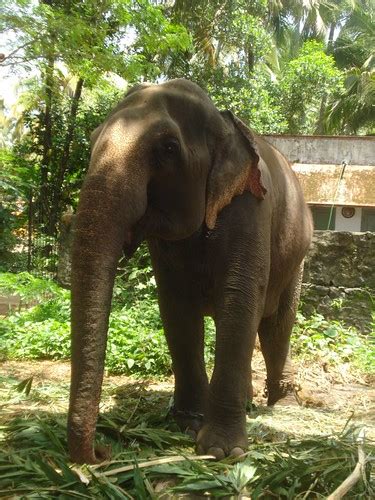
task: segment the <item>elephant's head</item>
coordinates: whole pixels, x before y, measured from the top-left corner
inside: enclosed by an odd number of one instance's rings
[[[247,127],[229,112],[220,113],[207,96],[196,84],[183,80],[175,80],[159,85],[141,85],[132,89],[106,120],[93,134],[91,163],[82,190],[75,222],[72,258],[72,378],[68,427],[69,454],[74,461],[93,463],[98,459],[93,446],[103,375],[109,313],[114,279],[118,260],[124,250],[129,256],[144,238],[176,240],[187,238],[203,226],[213,229],[219,211],[229,203],[233,197],[247,189],[260,199],[265,191],[261,182],[253,136]]]

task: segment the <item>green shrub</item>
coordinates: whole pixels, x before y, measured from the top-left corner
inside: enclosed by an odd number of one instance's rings
[[[168,351],[159,314],[157,302],[144,300],[129,307],[125,307],[119,311],[115,311],[111,314],[110,319],[106,360],[106,366],[111,373],[125,373],[157,375],[170,373],[171,367],[170,357]]]
[[[336,364],[344,362],[351,362],[363,371],[370,372],[375,370],[375,346],[374,337],[362,335],[353,327],[344,325],[340,321],[329,320],[325,319],[321,314],[315,314],[309,318],[304,317],[302,313],[298,313],[296,322],[292,338],[292,350],[295,356],[301,358],[312,359],[322,358],[329,362]]]
[[[110,318],[106,363],[107,370],[111,373],[122,373],[138,375],[165,375],[171,373],[171,362],[163,332],[156,299],[155,284],[147,269],[141,270],[137,271],[130,280],[131,285],[123,286],[121,276],[116,282],[114,293],[114,306]],[[1,353],[10,358],[35,359],[68,359],[70,355],[70,292],[56,285],[52,281],[36,278],[27,273],[16,275],[5,273],[0,275],[0,292],[18,294],[26,301],[41,300],[35,307],[14,313],[0,323]],[[141,295],[142,300],[135,300],[135,294]]]
[[[13,358],[32,359],[63,359],[69,357],[70,343],[70,292],[60,287],[51,280],[34,277],[27,272],[16,274],[6,273],[0,274],[0,293],[10,293],[20,295],[23,304],[38,302],[35,306],[12,314],[0,323],[0,334],[3,354]]]
[[[156,284],[152,269],[150,256],[146,245],[142,244],[131,259],[120,261],[119,268],[119,272],[116,278],[113,294],[112,305],[113,309],[122,309],[125,304],[129,305],[142,300],[150,300],[157,301],[157,291]]]
[[[69,357],[70,347],[70,326],[68,322],[61,322],[54,319],[47,319],[38,322],[26,320],[20,312],[4,321],[0,326],[0,336],[1,336],[6,355],[11,358],[26,359],[65,359]]]
[[[36,277],[27,272],[21,272],[16,274],[6,272],[8,273],[0,273],[0,294],[8,294],[19,295],[25,302],[33,300],[41,300],[46,296],[58,296],[66,290],[61,288],[51,280]]]
[[[112,311],[110,318],[106,360],[106,368],[109,373],[122,373],[143,376],[163,376],[171,373],[171,363],[160,317],[156,295],[156,285],[145,255],[147,265],[127,272],[127,282],[120,276],[116,281]],[[0,276],[0,290],[19,294],[27,300],[36,299],[42,301],[32,308],[14,313],[0,323],[1,354],[10,358],[33,359],[68,359],[70,355],[70,292],[61,288],[51,281],[35,278],[26,273],[11,275],[7,273]],[[372,372],[375,366],[375,343],[368,337],[362,336],[353,328],[344,326],[336,321],[329,321],[317,314],[307,319],[299,312],[292,339],[292,349],[295,357],[313,360],[322,358],[331,363],[352,362],[363,371]],[[212,320],[206,317],[205,356],[207,364],[212,366],[214,358],[215,340],[215,328]]]

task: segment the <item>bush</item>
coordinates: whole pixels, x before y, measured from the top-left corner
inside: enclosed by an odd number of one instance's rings
[[[67,292],[51,280],[36,277],[26,272],[22,272],[17,274],[11,273],[0,273],[0,294],[10,294],[19,295],[24,302],[28,302],[33,300],[42,301],[46,296],[53,297],[63,296]]]
[[[122,310],[113,312],[110,318],[106,362],[107,369],[112,373],[127,373],[151,375],[163,375],[171,373],[171,362],[159,314],[157,302],[152,300],[144,300],[129,307],[125,306]]]
[[[106,360],[106,368],[109,373],[118,374],[122,373],[140,376],[163,376],[171,374],[171,363],[160,317],[156,295],[156,287],[149,263],[147,254],[140,252],[136,258],[139,268],[128,266],[126,282],[121,274],[115,283],[113,306],[110,318]],[[5,292],[18,293],[26,300],[40,300],[37,305],[29,309],[14,313],[0,323],[0,331],[2,354],[10,358],[33,359],[68,359],[70,355],[70,292],[48,280],[36,278],[26,273],[15,275],[5,273],[0,276],[0,293]],[[299,312],[292,339],[292,347],[295,357],[313,360],[322,358],[331,363],[352,362],[362,370],[369,372],[374,369],[374,345],[368,337],[361,336],[354,328],[344,326],[336,321],[328,321],[322,316],[317,314],[307,319]],[[214,358],[215,340],[215,330],[213,320],[206,318],[205,356],[207,364],[212,366]],[[139,264],[143,258],[143,265]]]
[[[137,375],[166,375],[171,373],[171,362],[161,323],[156,296],[156,287],[154,279],[147,267],[131,271],[125,286],[123,277],[119,275],[114,288],[113,309],[110,318],[109,332],[107,348],[106,367],[109,373],[121,373]],[[0,333],[2,348],[2,354],[10,358],[35,359],[68,359],[70,355],[70,292],[60,287],[51,281],[34,277],[27,273],[17,274],[5,273],[0,275],[0,293],[19,294],[24,301],[41,301],[36,305],[29,309],[14,313],[0,323]]]
[[[25,265],[25,253],[19,250],[24,246],[27,223],[27,206],[30,189],[33,184],[32,176],[33,174],[33,168],[14,150],[4,148],[0,148],[0,169],[1,173],[0,180],[0,270],[3,271],[11,269],[17,269],[17,266]],[[19,248],[15,252],[17,245]]]
[[[34,277],[28,273],[24,272],[19,274],[5,273],[0,274],[0,293],[5,294],[9,293],[20,295],[23,304],[38,303],[33,307],[14,313],[0,323],[0,334],[3,354],[11,358],[34,359],[63,359],[69,357],[70,341],[70,327],[69,323],[70,313],[70,292],[56,285],[53,281]]]
[[[368,372],[374,371],[375,367],[375,343],[373,338],[362,335],[353,327],[347,326],[338,321],[330,320],[326,320],[321,314],[315,314],[309,318],[304,317],[302,313],[297,313],[297,319],[292,338],[292,349],[296,357],[308,359],[312,360],[322,358],[330,363],[337,364],[345,362],[351,362],[363,371]]]

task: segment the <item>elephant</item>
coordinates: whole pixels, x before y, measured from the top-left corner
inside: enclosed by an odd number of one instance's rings
[[[171,357],[175,383],[173,414],[180,427],[196,435],[196,452],[212,454],[218,459],[243,453],[247,449],[246,414],[253,347],[258,333],[267,373],[266,386],[269,406],[293,395],[294,383],[289,344],[300,292],[302,263],[312,237],[311,216],[298,181],[286,158],[264,139],[253,132],[229,110],[219,111],[208,96],[196,83],[183,79],[176,79],[157,84],[142,83],[132,88],[91,136],[91,159],[84,181],[75,218],[72,251],[71,315],[72,333],[72,368],[68,426],[68,446],[71,460],[77,463],[96,463],[104,458],[94,443],[101,391],[111,299],[118,261],[122,255],[130,257],[143,241],[147,242],[157,285],[160,313]],[[212,376],[208,379],[204,359],[204,316],[212,316],[216,329],[215,361]]]

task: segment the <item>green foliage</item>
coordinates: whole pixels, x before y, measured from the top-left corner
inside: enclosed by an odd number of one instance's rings
[[[193,45],[188,61],[174,60],[168,71],[168,76],[184,67],[197,64],[203,71],[230,63],[236,60],[239,66],[246,66],[251,70],[266,52],[270,37],[264,22],[267,16],[267,3],[263,0],[249,2],[242,0],[236,0],[229,2],[222,0],[192,0],[188,1],[180,0],[175,2],[172,11],[172,17],[185,26],[192,33]]]
[[[26,273],[14,277],[10,274],[1,275],[0,289],[5,292],[20,293],[22,298],[41,302],[29,309],[14,313],[1,323],[0,332],[3,342],[3,348],[9,357],[28,359],[67,359],[70,355],[70,293],[47,280],[37,279]],[[170,370],[170,360],[161,327],[156,301],[144,297],[142,302],[134,302],[121,310],[118,305],[111,314],[109,330],[106,365],[110,373],[167,374]]]
[[[110,319],[106,361],[106,368],[109,373],[121,373],[142,376],[165,376],[171,374],[171,362],[159,314],[155,281],[152,275],[148,253],[143,246],[127,267],[125,283],[123,274],[118,276],[114,290],[112,311]],[[70,355],[70,293],[51,281],[32,277],[29,273],[17,274],[5,273],[0,275],[0,293],[20,294],[24,303],[38,302],[35,306],[12,314],[0,323],[0,334],[2,341],[2,354],[10,358],[33,359],[68,359]],[[364,372],[375,371],[375,346],[370,337],[360,335],[355,329],[345,326],[338,322],[325,320],[320,314],[307,318],[299,313],[292,338],[292,346],[295,357],[314,360],[321,359],[334,364],[350,362]],[[206,363],[211,367],[214,361],[215,339],[215,331],[214,322],[206,317],[205,326],[205,353]]]
[[[45,319],[41,321],[37,321],[31,313],[26,317],[22,313],[18,313],[0,325],[0,335],[3,341],[4,354],[10,358],[27,359],[66,359],[69,355],[69,339],[70,325],[66,322],[62,322],[52,319]]]
[[[374,134],[375,128],[374,110],[375,102],[375,3],[367,0],[362,0],[354,3],[354,8],[348,13],[337,38],[331,48],[337,64],[341,68],[345,71],[345,84],[341,91],[329,104],[325,118],[325,133],[348,134]]]
[[[96,85],[105,72],[113,72],[131,80],[137,77],[153,64],[147,56],[162,52],[185,49],[189,46],[190,39],[184,28],[171,24],[163,15],[161,8],[148,0],[135,1],[129,0],[103,1],[99,3],[94,0],[66,2],[62,1],[46,2],[21,1],[13,0],[4,7],[1,29],[14,31],[18,35],[14,57],[23,59],[26,65],[40,59],[39,63],[43,69],[50,59],[62,61],[74,75],[83,79],[89,87]],[[17,49],[22,44],[23,50]],[[160,48],[158,44],[160,38]]]
[[[374,111],[375,103],[375,53],[366,63],[362,68],[354,68],[346,72],[346,76],[343,88],[340,93],[331,103],[326,115],[326,121],[325,125],[326,131],[333,133],[344,132],[349,134],[361,131],[365,131],[369,134],[375,134],[375,128]]]
[[[107,346],[106,367],[109,373],[120,373],[146,375],[165,375],[170,373],[170,359],[161,326],[156,303],[143,302],[122,310],[113,311],[110,318],[109,335]],[[13,314],[1,323],[0,332],[3,342],[3,348],[8,357],[22,359],[68,359],[70,355],[70,311],[69,292],[62,290],[58,297],[48,299],[28,310]]]
[[[9,294],[18,295],[27,303],[31,301],[42,301],[46,296],[54,298],[61,296],[62,297],[66,297],[66,291],[52,281],[36,277],[26,272],[22,272],[20,273],[0,273],[0,294]]]
[[[375,338],[370,336],[361,335],[355,328],[346,326],[338,321],[326,320],[321,314],[316,314],[309,318],[304,317],[301,313],[298,313],[297,320],[292,338],[292,349],[296,357],[312,360],[323,359],[327,362],[335,364],[351,362],[363,372],[375,372]]]
[[[227,79],[224,86],[220,86],[220,80],[217,81],[217,86],[212,86],[209,90],[216,105],[221,109],[230,109],[236,114],[258,133],[281,133],[286,130],[287,124],[282,114],[280,105],[277,100],[274,86],[271,81],[268,73],[259,68],[252,78],[247,79],[239,78],[231,80]]]
[[[3,355],[27,359],[37,359],[44,358],[57,359],[66,358],[69,354],[69,336],[70,328],[69,321],[70,313],[69,292],[61,288],[52,281],[34,277],[27,272],[17,274],[7,273],[0,273],[0,294],[8,294],[19,295],[22,302],[25,306],[37,303],[35,306],[12,314],[0,323],[1,350]]]
[[[17,269],[17,254],[13,252],[15,245],[22,243],[22,237],[27,219],[27,206],[25,202],[28,196],[33,181],[32,174],[28,169],[26,161],[15,150],[5,149],[0,149],[0,169],[1,173],[0,180],[0,271],[8,269],[12,267]]]
[[[144,242],[130,260],[124,258],[119,265],[119,272],[115,284],[113,292],[113,307],[120,310],[124,304],[133,304],[143,299],[155,302],[157,298],[156,282],[153,273],[149,252],[146,244]]]
[[[130,373],[148,375],[171,374],[170,358],[165,340],[156,301],[143,301],[128,308],[126,307],[122,310],[113,312],[110,319],[106,364],[107,369],[112,373]]]
[[[342,83],[342,74],[335,66],[333,57],[325,54],[323,44],[315,41],[307,41],[302,47],[297,57],[287,64],[280,80],[280,95],[283,113],[288,123],[287,132],[294,134],[300,133],[307,134],[315,134],[324,111],[324,102],[340,90]]]

